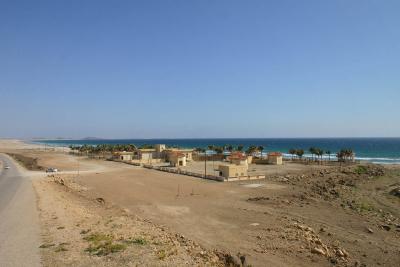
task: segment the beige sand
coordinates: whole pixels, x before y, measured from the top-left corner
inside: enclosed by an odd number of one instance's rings
[[[50,164],[68,170],[61,176],[66,180],[78,183],[80,188],[87,188],[80,192],[91,199],[100,197],[132,214],[150,220],[156,224],[167,228],[169,232],[179,233],[197,242],[208,250],[216,249],[229,251],[233,256],[238,253],[246,255],[247,261],[254,266],[330,266],[334,264],[340,266],[349,266],[365,264],[369,266],[383,265],[396,267],[400,259],[400,212],[398,208],[400,200],[388,193],[395,183],[400,183],[399,167],[390,167],[383,176],[373,168],[363,175],[357,175],[354,171],[354,166],[342,170],[332,169],[328,171],[312,170],[313,166],[305,166],[294,175],[270,178],[249,183],[219,183],[196,178],[144,169],[119,163],[80,159],[58,152],[40,152],[30,151],[43,165]],[[78,177],[74,169],[78,160],[84,169]],[[76,213],[75,217],[83,216]]]

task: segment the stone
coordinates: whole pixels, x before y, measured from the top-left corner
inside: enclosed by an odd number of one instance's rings
[[[238,255],[237,255],[240,261],[242,266],[246,266],[247,265],[246,262],[246,256],[239,253]]]
[[[313,248],[311,251],[311,253],[325,256],[326,255],[325,251],[321,250],[323,249],[317,248]]]
[[[105,202],[104,198],[98,197],[100,198],[96,198],[96,201],[101,204],[105,204]]]
[[[392,189],[390,192],[391,195],[398,197],[400,197],[400,187],[395,187],[397,188]]]
[[[343,249],[337,249],[336,251],[336,255],[342,258],[346,258],[348,257],[348,253]]]

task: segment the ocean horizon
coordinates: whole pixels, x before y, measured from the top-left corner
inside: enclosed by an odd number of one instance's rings
[[[42,144],[48,146],[58,146],[81,145],[85,144],[89,145],[110,144],[134,144],[138,146],[146,144],[165,144],[168,146],[175,146],[183,148],[194,148],[198,147],[205,148],[209,145],[221,146],[226,145],[234,145],[232,146],[242,145],[246,148],[252,145],[265,147],[264,153],[275,151],[283,152],[287,158],[289,149],[304,149],[306,158],[311,155],[307,153],[310,147],[317,147],[327,151],[331,151],[332,157],[341,149],[346,148],[352,149],[357,154],[355,159],[380,164],[400,164],[400,138],[393,137],[391,138],[205,138],[201,139],[197,138],[189,138],[169,139],[165,138],[149,139],[78,139],[74,140],[70,139],[66,140],[62,139],[52,140],[32,140],[31,143]]]

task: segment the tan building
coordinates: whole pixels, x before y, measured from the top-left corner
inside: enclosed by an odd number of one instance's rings
[[[156,152],[162,153],[160,152],[163,152],[165,149],[166,151],[166,145],[164,144],[156,144],[155,147]]]
[[[184,153],[178,152],[170,152],[168,157],[169,163],[170,161],[171,166],[177,167],[186,166],[187,160],[186,156]]]
[[[166,150],[166,158],[169,162],[169,155],[175,153],[181,153],[185,155],[186,157],[186,161],[192,161],[193,159],[193,149],[183,149],[174,148]]]
[[[121,152],[115,152],[113,155],[113,159],[124,161],[131,161],[134,157],[134,153],[132,152],[128,152],[125,151]]]
[[[283,157],[282,153],[278,152],[272,152],[268,154],[268,159],[267,157],[268,164],[278,165],[282,165],[283,163]]]
[[[162,162],[164,161],[169,162],[174,161],[178,166],[180,162],[184,162],[185,166],[187,161],[191,161],[192,157],[193,149],[179,149],[177,148],[167,149],[165,144],[155,144],[153,148],[148,148],[144,149],[140,148],[135,151],[135,155],[134,159],[140,162],[149,164]],[[185,157],[184,161],[181,157],[177,161],[175,153],[183,153]],[[170,160],[170,156],[174,158]]]
[[[248,166],[246,165],[226,164],[224,165],[219,165],[218,169],[219,171],[220,176],[221,176],[227,179],[232,178],[234,178],[246,176],[248,175],[247,170],[248,170]]]
[[[143,161],[150,161],[158,159],[164,159],[165,157],[166,149],[166,145],[164,144],[158,144],[154,145],[154,148],[141,148],[137,149],[137,159]]]
[[[248,158],[246,155],[240,152],[233,152],[229,158],[228,158],[231,164],[239,165],[243,165],[248,166],[249,163]]]
[[[156,149],[139,149],[136,151],[136,155],[137,159],[141,160],[142,161],[150,161],[157,158],[157,154]]]

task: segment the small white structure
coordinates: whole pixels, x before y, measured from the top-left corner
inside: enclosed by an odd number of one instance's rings
[[[186,166],[187,163],[187,159],[185,154],[180,152],[170,152],[168,157],[169,163],[170,161],[171,166],[177,167]]]
[[[283,157],[282,153],[278,152],[272,152],[268,154],[268,159],[267,157],[268,164],[278,165],[282,165],[283,163]]]
[[[131,161],[133,158],[133,154],[135,153],[131,152],[128,152],[125,151],[121,152],[115,152],[113,156],[113,158],[118,160],[125,161]]]
[[[138,149],[137,152],[137,157],[138,159],[144,161],[148,161],[157,158],[157,154],[156,149]]]

